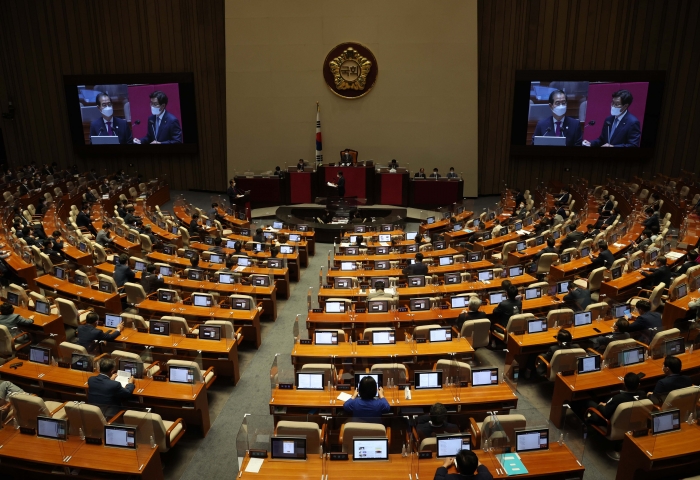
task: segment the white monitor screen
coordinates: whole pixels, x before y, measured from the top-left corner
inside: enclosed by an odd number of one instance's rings
[[[136,433],[136,427],[119,427],[106,425],[104,428],[105,445],[108,446],[126,448],[136,448],[136,443],[135,439]]]
[[[564,294],[568,293],[569,281],[562,281],[557,284],[557,293],[560,294]]]
[[[472,386],[476,386],[495,385],[498,383],[498,369],[497,368],[493,369],[478,369],[472,370]]]
[[[430,342],[443,342],[452,340],[452,332],[450,328],[435,328],[429,330],[430,336]]]
[[[592,312],[589,311],[585,312],[580,312],[575,314],[574,319],[574,326],[581,326],[588,325],[592,323],[592,318],[591,313]]]
[[[284,245],[280,246],[280,253],[283,254],[292,254],[294,251],[294,247],[289,245]]]
[[[543,429],[541,430],[526,431],[516,432],[516,452],[523,452],[540,450],[544,450],[548,449],[548,430]]]
[[[247,258],[245,258],[239,257],[237,263],[238,266],[241,266],[246,267],[250,265],[250,260]]]
[[[442,266],[451,265],[455,262],[454,261],[453,257],[449,256],[444,256],[439,258],[439,265]]]
[[[395,334],[394,330],[384,330],[380,331],[372,331],[372,342],[374,345],[387,344],[395,344]]]
[[[534,287],[536,288],[532,288],[526,289],[525,294],[525,299],[527,300],[539,298],[541,297],[541,289],[538,287]]]
[[[652,434],[658,434],[680,429],[680,410],[678,409],[671,410],[652,414],[653,421],[652,424]]]
[[[506,299],[506,296],[504,292],[493,292],[489,294],[489,302],[491,305],[495,305],[500,303]]]
[[[40,437],[56,439],[62,440],[66,440],[67,436],[67,420],[63,419],[56,419],[47,417],[37,416],[37,436]]]
[[[406,235],[406,240],[415,240],[415,238],[417,234],[417,232],[407,232]]]
[[[30,347],[29,354],[29,358],[31,362],[41,363],[45,365],[49,365],[51,356],[50,354],[50,350],[48,349],[37,347]]]
[[[206,307],[211,306],[211,297],[207,295],[195,294],[192,295],[193,299],[193,305],[196,306]]]
[[[51,304],[47,302],[39,301],[41,300],[36,300],[35,303],[35,308],[36,312],[41,314],[48,315],[50,314],[51,310]]]
[[[451,308],[465,308],[467,305],[467,298],[469,297],[464,297],[454,296],[456,297],[451,297],[450,302],[451,300]]]
[[[382,242],[390,242],[391,240],[391,235],[389,234],[380,234],[379,237],[379,241]]]
[[[290,234],[289,237],[289,241],[293,242],[297,242],[301,241],[301,235],[299,234]]]
[[[112,314],[106,314],[105,317],[105,326],[111,328],[117,328],[120,323],[122,323],[122,319],[121,316]]]
[[[236,241],[234,240],[227,240],[226,247],[226,248],[233,249],[235,248]]]
[[[186,383],[190,384],[194,382],[194,376],[191,368],[185,367],[181,367],[169,366],[169,381],[177,383]]]
[[[343,302],[326,302],[325,305],[325,312],[328,313],[344,313],[345,311],[345,303]]]
[[[636,348],[622,351],[619,355],[619,363],[623,366],[631,365],[643,362],[644,360],[644,347],[639,347],[641,348]]]
[[[547,331],[547,323],[546,319],[537,319],[528,321],[528,333],[532,334],[533,333],[537,333]]]
[[[600,370],[600,362],[601,358],[600,355],[592,355],[594,356],[578,357],[578,374],[583,374],[598,371]]]
[[[415,389],[437,389],[442,388],[442,369],[437,371],[416,371],[414,375],[415,385]]]
[[[220,264],[223,263],[224,259],[223,255],[213,254],[211,254],[210,257],[210,263]]]
[[[277,221],[273,222],[273,228],[276,229],[282,229],[283,227],[283,222],[280,222]]]
[[[308,373],[297,372],[297,389],[302,390],[324,390],[324,375],[322,372]]]
[[[160,268],[160,274],[163,276],[172,276],[172,267],[162,266]]]
[[[388,460],[388,439],[366,438],[353,438],[353,460]]]
[[[271,440],[271,459],[285,459],[304,460],[307,458],[306,439],[305,437],[273,437]]]
[[[219,274],[219,283],[224,284],[233,284],[234,282],[234,278],[232,274],[222,273],[223,274]]]
[[[478,272],[478,279],[483,282],[493,280],[493,271],[491,270],[485,270],[487,271],[482,271]]]
[[[341,270],[344,271],[350,271],[355,270],[356,264],[353,262],[341,262]]]
[[[315,333],[315,343],[318,345],[338,345],[338,331],[325,331],[317,330]]]
[[[509,270],[509,277],[514,277],[523,275],[524,271],[524,268],[520,266],[514,266],[516,267],[511,267]]]
[[[471,450],[471,434],[462,435],[437,435],[436,441],[437,447],[437,458],[455,457],[461,450]]]
[[[143,272],[144,271],[146,270],[146,266],[144,262],[136,261],[134,265],[134,270]]]

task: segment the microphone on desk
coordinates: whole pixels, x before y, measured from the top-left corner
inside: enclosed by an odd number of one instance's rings
[[[544,132],[542,136],[546,136],[548,132],[549,133],[551,131],[552,127],[548,127],[545,132]]]
[[[608,131],[608,144],[610,141],[610,130],[611,124],[610,120],[609,120],[605,122],[605,126],[607,127]]]
[[[593,126],[597,123],[595,122],[597,121],[593,120],[589,122],[585,125],[584,124],[584,128],[588,126]]]

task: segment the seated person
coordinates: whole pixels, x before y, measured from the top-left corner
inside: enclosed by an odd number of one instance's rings
[[[392,159],[390,163],[389,161],[388,167],[391,169],[395,169],[399,167],[399,165],[396,159]]]
[[[4,325],[8,330],[12,338],[20,336],[16,341],[22,343],[28,341],[31,337],[19,326],[26,326],[34,324],[34,317],[33,315],[26,319],[20,315],[14,313],[14,306],[9,303],[3,303],[0,307],[0,325]]]
[[[604,353],[607,345],[613,341],[629,339],[631,337],[627,331],[630,322],[625,318],[619,318],[613,326],[613,332],[609,334],[599,336],[591,339],[592,348],[600,353]]]
[[[459,433],[460,431],[458,425],[449,423],[446,419],[447,415],[447,408],[441,403],[436,403],[431,406],[429,415],[425,415],[419,416],[416,420],[416,431],[419,437],[419,442],[423,439],[429,437],[434,437],[438,434],[453,433]]]
[[[564,187],[557,198],[555,200],[555,205],[557,206],[568,205],[570,202],[571,197],[569,188],[568,187]]]
[[[225,267],[218,271],[224,273],[231,273],[237,264],[237,259],[234,259],[232,255],[231,257],[230,255],[226,257],[225,262]]]
[[[210,247],[209,247],[208,251],[214,253],[224,253],[224,251],[221,245],[222,245],[222,238],[220,237],[215,237],[213,241],[214,245]]]
[[[657,381],[656,385],[653,392],[648,392],[647,396],[651,398],[654,403],[658,405],[662,404],[671,391],[688,387],[694,384],[689,376],[681,374],[682,366],[682,361],[677,357],[670,355],[665,357],[662,369],[665,376]]]
[[[454,167],[450,167],[449,171],[447,175],[447,178],[459,178],[459,175],[455,173]]]
[[[434,179],[441,178],[441,175],[440,175],[437,167],[435,167],[432,172],[430,176],[430,178]]]
[[[686,273],[688,269],[693,267],[699,265],[698,260],[700,258],[696,249],[690,248],[687,253],[686,260],[676,271],[676,275],[680,276]]]
[[[634,252],[639,251],[646,251],[648,247],[653,244],[653,239],[649,236],[642,233],[636,243],[633,243],[631,247]]]
[[[652,312],[650,303],[646,300],[638,300],[636,306],[639,316],[626,328],[619,330],[624,333],[630,333],[632,338],[648,345],[655,334],[663,328],[662,317],[658,312]]]
[[[130,204],[126,206],[126,215],[124,218],[124,223],[130,225],[135,225],[136,223],[139,219],[139,217],[134,214],[135,210],[133,205]]]
[[[656,268],[652,268],[647,271],[643,271],[639,272],[647,279],[643,283],[643,288],[652,289],[662,282],[666,284],[666,288],[670,287],[674,275],[670,268],[667,265],[667,259],[663,254],[657,257],[655,262]]]
[[[596,402],[589,399],[587,408],[596,408],[603,418],[593,412],[588,413],[584,421],[603,426],[606,424],[605,420],[610,420],[618,406],[623,403],[639,400],[645,397],[644,392],[639,390],[640,377],[637,373],[628,372],[624,378],[624,385],[625,389],[619,393],[613,396],[605,402]]]
[[[153,264],[148,264],[146,268],[146,272],[143,273],[140,282],[147,296],[155,292],[160,288],[165,288],[165,282],[161,274],[156,274],[156,266]]]
[[[239,241],[235,241],[234,246],[234,251],[232,255],[248,255],[244,252],[246,251],[242,251],[243,246],[241,242]]]
[[[275,258],[278,256],[279,250],[276,245],[271,245],[269,252],[270,254],[270,258]]]
[[[538,261],[541,256],[546,253],[554,253],[559,254],[558,250],[555,245],[555,241],[553,238],[549,237],[548,239],[547,237],[547,246],[536,254],[533,261]]]
[[[4,402],[9,401],[8,397],[15,393],[25,393],[24,390],[9,381],[0,381],[0,399]]]
[[[493,329],[494,323],[498,323],[505,328],[511,316],[522,313],[522,302],[517,299],[518,293],[517,287],[513,285],[509,285],[506,290],[507,299],[500,302],[493,312],[492,325],[492,331]]]
[[[299,172],[303,172],[304,170],[304,161],[303,159],[299,159],[297,166],[297,171]]]
[[[120,383],[115,380],[117,373],[116,363],[114,359],[110,358],[104,358],[99,361],[99,366],[100,374],[88,378],[88,384],[87,403],[99,406],[107,419],[118,413],[121,407],[121,401],[130,398],[135,388],[134,377],[131,376],[126,387],[122,387]]]
[[[441,467],[438,467],[434,476],[434,480],[492,480],[493,476],[485,466],[481,464],[476,454],[470,450],[460,450],[454,458],[447,458]],[[449,469],[454,466],[457,473],[449,473]]]
[[[648,218],[641,223],[645,227],[644,230],[645,235],[650,236],[653,234],[658,234],[660,231],[660,223],[659,216],[660,214],[658,205],[655,205],[653,214]]]
[[[560,248],[562,252],[568,248],[575,247],[581,243],[586,237],[585,237],[584,233],[577,230],[575,230],[566,235],[566,237],[561,241]]]
[[[462,311],[456,319],[455,326],[458,332],[460,332],[463,325],[466,321],[486,318],[486,313],[479,310],[483,302],[476,296],[471,296],[469,299],[467,311]]]
[[[75,343],[84,347],[90,353],[98,352],[99,350],[97,342],[104,341],[111,341],[119,337],[124,327],[123,322],[118,325],[115,331],[108,333],[96,328],[96,324],[99,319],[99,314],[92,312],[86,316],[86,323],[79,326],[76,333],[77,337]]]
[[[385,293],[385,283],[382,281],[377,281],[375,285],[375,291],[373,292],[368,293],[367,298],[368,301],[378,297],[381,297],[390,296],[389,294]]]
[[[426,177],[426,175],[423,167],[418,170],[420,171],[415,173],[414,178],[421,178],[425,179]]]
[[[591,252],[589,255],[592,261],[591,268],[592,270],[597,268],[604,267],[610,269],[615,260],[613,253],[609,251],[607,243],[603,240],[598,243],[599,253],[595,258]]]
[[[555,353],[559,350],[565,349],[580,348],[578,344],[572,343],[572,335],[567,329],[561,329],[557,334],[557,345],[552,346],[542,355],[547,362],[550,362]],[[537,362],[536,369],[537,374],[541,376],[546,375],[546,365],[541,362]]]
[[[568,283],[568,292],[563,299],[565,302],[574,303],[578,310],[583,310],[590,305],[593,301],[591,297],[591,293],[589,290],[581,288],[575,285],[573,281]]]
[[[123,287],[125,283],[130,282],[134,282],[136,275],[134,271],[130,269],[129,262],[129,257],[126,253],[119,254],[119,263],[115,267],[114,271],[113,278],[118,288]]]
[[[598,213],[602,215],[607,215],[612,211],[614,203],[611,199],[610,201],[610,195],[606,195],[602,198],[604,198],[604,202],[600,205],[598,209]]]
[[[255,234],[253,235],[252,240],[254,242],[261,243],[265,243],[266,239],[264,235],[263,230],[262,228],[258,227],[256,230]]]
[[[344,404],[343,408],[345,412],[350,414],[354,417],[366,419],[375,419],[381,417],[382,414],[390,412],[391,408],[384,396],[383,387],[377,388],[377,384],[373,377],[366,376],[362,378],[359,385],[355,390],[351,399],[347,400]],[[377,393],[379,398],[374,398]]]
[[[405,275],[428,275],[429,271],[427,265],[422,262],[424,257],[422,253],[418,252],[415,256],[415,263],[412,264],[403,269],[402,273]]]
[[[104,247],[109,247],[114,241],[114,239],[110,238],[110,232],[111,226],[108,222],[104,222],[100,230],[97,234],[96,241],[99,244]]]
[[[604,217],[600,216],[595,225],[595,229],[604,229],[612,225],[617,220],[619,216],[619,212],[617,209],[613,209],[608,216]]]

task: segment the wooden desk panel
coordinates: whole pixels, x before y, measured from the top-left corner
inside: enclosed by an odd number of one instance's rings
[[[174,304],[147,299],[137,305],[139,311],[149,312],[154,316],[180,316],[186,318],[190,326],[193,327],[211,319],[216,320],[232,321],[235,329],[242,327],[242,332],[245,340],[254,344],[257,349],[261,343],[260,314],[258,309],[247,311],[222,308],[218,306],[212,307],[202,307],[180,304],[182,303]]]
[[[136,379],[134,393],[130,399],[121,404],[127,408],[131,405],[139,409],[151,407],[164,418],[172,421],[181,417],[190,425],[200,425],[205,437],[210,427],[210,419],[205,385],[200,383],[191,385],[166,382],[157,382],[150,379]],[[86,401],[88,388],[87,379],[96,374],[61,368],[56,366],[46,366],[25,360],[22,365],[14,369],[9,368],[15,361],[8,362],[0,367],[0,376],[21,386],[28,391],[47,390],[64,400],[75,400]]]
[[[695,291],[690,293],[684,298],[665,303],[664,310],[662,315],[663,327],[664,330],[673,328],[675,322],[685,317],[689,311],[689,303],[700,298],[700,290]]]
[[[26,318],[34,315],[33,325],[22,326],[22,328],[29,332],[36,331],[38,330],[47,336],[53,336],[56,344],[56,348],[54,348],[54,353],[57,353],[58,344],[66,340],[64,326],[61,315],[55,314],[46,315],[21,307],[14,307],[14,313]]]
[[[60,296],[66,298],[99,308],[111,313],[120,313],[122,310],[121,299],[119,293],[107,293],[87,287],[83,287],[65,280],[62,280],[52,275],[44,275],[36,279],[36,283],[42,288],[58,292]]]

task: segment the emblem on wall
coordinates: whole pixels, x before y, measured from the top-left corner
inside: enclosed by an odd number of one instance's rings
[[[329,88],[338,96],[350,99],[362,97],[370,91],[376,82],[378,71],[377,60],[369,49],[359,43],[343,43],[332,49],[325,58],[323,69],[324,79]]]

